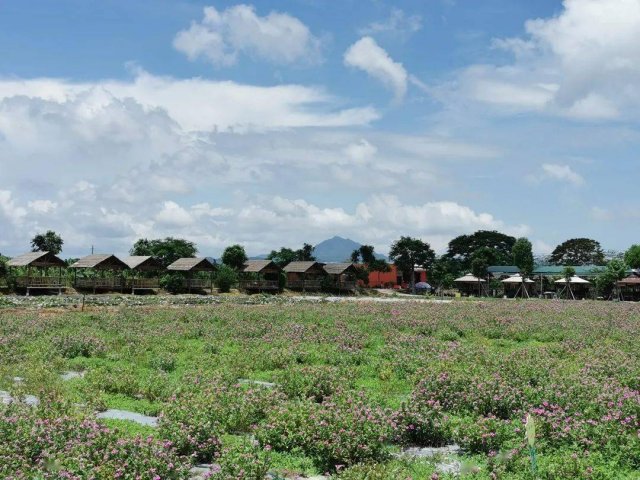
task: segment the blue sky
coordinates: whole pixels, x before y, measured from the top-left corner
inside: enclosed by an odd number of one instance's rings
[[[253,254],[306,242],[315,243],[336,234],[374,245],[383,253],[400,234],[420,236],[441,252],[452,237],[479,229],[496,229],[532,239],[536,251],[543,254],[568,237],[587,236],[599,239],[605,248],[622,250],[639,241],[637,181],[640,176],[638,120],[640,97],[640,1],[632,0],[513,1],[505,0],[323,1],[319,0],[235,2],[227,1],[8,1],[0,3],[0,252],[14,254],[25,250],[32,235],[49,227],[63,233],[66,256],[83,255],[93,244],[98,251],[124,253],[138,237],[183,236],[197,242],[203,255],[218,255],[227,244],[240,242]]]

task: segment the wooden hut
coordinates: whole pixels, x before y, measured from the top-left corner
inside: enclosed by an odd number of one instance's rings
[[[486,281],[475,276],[468,272],[467,274],[454,280],[458,288],[461,292],[472,296],[475,290],[479,294],[477,295],[482,295],[483,289],[484,291],[483,285]]]
[[[129,267],[121,260],[113,254],[93,254],[80,259],[69,267],[75,269],[74,278],[74,288],[79,289],[92,289],[94,294],[98,290],[118,290],[123,291],[125,284],[122,272]],[[91,275],[86,277],[78,277],[77,272],[82,269],[91,273]]]
[[[123,261],[133,273],[133,277],[129,278],[126,286],[131,288],[131,292],[134,293],[138,290],[154,290],[159,288],[159,274],[164,268],[160,261],[150,256],[129,256],[123,259]]]
[[[566,298],[579,299],[587,298],[590,294],[590,290],[591,282],[588,281],[578,276],[571,276],[568,280],[564,278],[554,281],[555,284],[562,286],[562,288],[558,294],[561,298],[564,293]]]
[[[283,269],[287,277],[287,288],[305,291],[320,291],[322,287],[323,281],[327,274],[323,267],[324,263],[313,261],[294,261],[285,266]]]
[[[190,294],[192,290],[204,290],[208,288],[212,294],[213,288],[213,276],[217,266],[207,258],[180,258],[167,267],[168,271],[180,272],[186,276],[184,280],[184,287]],[[209,272],[209,275],[205,278],[197,275],[194,279],[194,274],[198,274],[202,272]]]
[[[629,300],[636,301],[640,300],[640,276],[632,275],[616,282],[616,286],[618,287],[620,294],[620,298],[623,300]]]
[[[331,281],[331,287],[339,292],[350,292],[352,293],[356,291],[357,279],[357,267],[352,263],[329,263],[323,266],[326,273],[327,273]]]
[[[504,288],[505,295],[509,297],[515,298],[519,295],[525,298],[525,297],[529,298],[530,296],[529,288],[533,287],[535,282],[533,280],[522,277],[519,273],[511,276],[501,281]]]
[[[249,292],[260,292],[264,291],[273,292],[280,290],[279,281],[280,273],[282,269],[272,261],[268,260],[249,260],[245,263],[240,275],[240,288]]]
[[[62,274],[62,269],[66,267],[65,262],[51,252],[42,251],[38,252],[32,252],[13,258],[6,263],[9,268],[21,268],[25,274],[16,277],[16,286],[21,289],[24,288],[28,297],[31,290],[37,289],[46,290],[57,290],[60,295],[65,287],[66,289],[66,280]],[[57,269],[57,275],[52,276],[47,274],[49,268]]]

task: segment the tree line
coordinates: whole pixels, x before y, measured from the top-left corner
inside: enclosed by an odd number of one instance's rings
[[[435,287],[450,288],[457,277],[469,272],[479,278],[486,278],[491,265],[516,265],[525,277],[532,274],[535,264],[544,265],[573,266],[594,265],[604,267],[596,280],[596,285],[603,295],[611,290],[616,281],[624,277],[629,268],[640,269],[640,245],[633,245],[624,253],[604,251],[598,241],[587,238],[573,238],[560,243],[548,257],[534,258],[531,241],[526,238],[516,238],[497,231],[480,230],[470,234],[457,236],[449,242],[446,252],[438,257],[430,244],[418,238],[402,236],[391,245],[388,258],[407,279],[414,290],[415,267],[427,269],[429,282]],[[180,258],[197,256],[198,251],[194,243],[184,239],[168,237],[162,239],[138,239],[129,251],[130,255],[153,256],[165,267]],[[238,275],[248,258],[243,246],[235,244],[224,249],[216,276],[217,287],[227,292],[238,280]],[[344,260],[359,264],[358,277],[367,284],[370,272],[390,272],[390,265],[376,254],[372,245],[363,245]],[[282,267],[293,261],[315,261],[314,246],[305,242],[298,250],[286,247],[271,251],[266,258]],[[57,255],[61,252],[64,242],[60,235],[50,230],[34,236],[30,243],[32,251],[48,251]],[[171,288],[171,284],[179,281],[167,273],[164,286]],[[0,274],[5,273],[7,258],[0,255]],[[69,259],[67,263],[71,263],[77,259]]]

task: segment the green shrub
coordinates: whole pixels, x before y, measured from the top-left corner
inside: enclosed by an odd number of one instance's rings
[[[271,447],[261,448],[248,441],[244,441],[222,449],[220,453],[216,458],[216,465],[214,468],[214,473],[208,478],[214,480],[262,480],[266,478],[271,465],[271,461],[269,453]]]
[[[184,288],[184,276],[180,274],[176,273],[167,273],[160,278],[159,283],[160,287],[167,291],[171,293],[177,293],[181,292]]]
[[[226,265],[221,265],[218,269],[215,278],[215,283],[220,292],[224,293],[228,293],[232,287],[236,285],[238,281],[238,277],[236,271],[230,267]]]

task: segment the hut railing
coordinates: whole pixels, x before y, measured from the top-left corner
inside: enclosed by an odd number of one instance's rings
[[[185,287],[205,289],[211,288],[212,284],[210,279],[193,278],[191,279],[185,279],[183,283]]]
[[[65,277],[53,276],[17,276],[16,279],[16,285],[19,287],[42,288],[60,288],[66,286],[66,281]]]
[[[287,280],[287,287],[293,289],[322,289],[323,279],[315,279],[297,280]]]
[[[240,287],[247,290],[256,289],[279,289],[279,282],[275,280],[240,280]]]
[[[159,288],[159,279],[155,278],[135,278],[129,280],[129,285],[131,288],[144,289],[152,289]]]
[[[123,288],[123,279],[119,277],[99,278],[78,278],[75,282],[75,286],[81,288]]]

